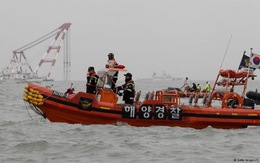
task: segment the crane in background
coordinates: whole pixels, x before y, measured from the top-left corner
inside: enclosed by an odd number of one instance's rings
[[[38,75],[38,71],[41,67],[44,64],[50,63],[50,67],[47,75],[46,76],[47,79],[49,79],[51,75],[51,73],[55,65],[58,56],[60,52],[62,47],[63,47],[63,80],[66,81],[70,81],[71,64],[70,45],[70,30],[71,23],[65,23],[59,27],[51,32],[39,38],[32,42],[13,51],[13,59],[11,60],[21,63],[24,61],[26,66],[28,66],[30,73],[32,78],[39,77]],[[33,47],[40,44],[45,41],[53,37],[54,37],[51,43],[42,57],[39,62],[35,69],[33,70],[28,61],[25,54],[25,51],[32,48]],[[20,72],[24,72],[21,66],[20,68]]]

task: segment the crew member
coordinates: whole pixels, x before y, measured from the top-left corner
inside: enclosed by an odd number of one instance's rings
[[[182,87],[180,89],[184,88],[185,89],[189,89],[190,88],[189,84],[190,82],[187,76],[184,81],[184,83]]]
[[[184,92],[183,90],[184,93],[184,96],[188,96],[191,90],[190,86],[189,85],[188,77],[186,77],[184,81],[184,83],[182,87],[180,89],[184,88]]]
[[[118,64],[115,59],[114,56],[114,54],[113,53],[109,53],[108,56],[108,65],[107,63],[106,68],[116,67]],[[114,89],[117,81],[118,79],[118,72],[117,70],[113,76],[108,76],[112,83],[111,84],[111,89]]]
[[[88,70],[87,76],[86,91],[88,93],[96,94],[96,87],[99,77],[96,73],[94,69],[94,67],[89,67]]]
[[[206,84],[205,89],[206,92],[210,92],[211,89],[210,84],[207,80]]]
[[[132,74],[130,73],[126,73],[125,75],[124,73],[125,79],[125,84],[119,87],[117,87],[118,89],[118,95],[121,96],[122,94],[120,91],[121,90],[123,90],[123,96],[123,101],[125,101],[125,104],[133,104],[134,100],[135,92],[135,85],[133,80],[132,79]]]
[[[199,84],[197,84],[197,91],[200,92],[201,90],[201,85]]]
[[[197,87],[195,83],[194,82],[191,90],[192,91],[197,91]]]

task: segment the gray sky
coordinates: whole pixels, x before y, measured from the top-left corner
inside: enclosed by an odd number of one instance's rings
[[[106,63],[108,53],[113,52],[118,62],[125,65],[128,70],[133,74],[134,79],[147,77],[151,77],[153,72],[160,74],[164,71],[169,74],[175,77],[183,77],[187,76],[192,80],[201,79],[206,80],[215,79],[220,66],[231,35],[232,39],[228,51],[227,55],[223,64],[223,68],[237,69],[239,64],[244,50],[249,54],[250,48],[254,48],[253,52],[260,53],[260,0],[0,0],[0,15],[1,25],[0,36],[1,52],[0,69],[8,65],[9,60],[12,56],[12,51],[36,39],[53,30],[66,22],[72,23],[71,30],[71,55],[72,69],[71,80],[85,80],[86,71],[88,66],[94,66],[97,70],[103,68]],[[56,66],[52,74],[52,78],[56,80],[63,80],[62,56],[59,56]],[[37,50],[37,56],[41,57],[48,47],[42,47]],[[260,71],[255,73],[259,75]],[[37,64],[38,60],[34,62]]]

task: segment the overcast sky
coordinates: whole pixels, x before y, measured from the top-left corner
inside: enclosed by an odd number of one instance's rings
[[[124,65],[133,75],[134,79],[151,77],[152,73],[162,74],[164,72],[170,74],[175,77],[188,77],[194,80],[202,79],[207,80],[215,79],[225,53],[230,38],[232,34],[231,42],[222,68],[226,68],[237,69],[244,50],[249,54],[250,48],[254,48],[253,52],[260,53],[260,0],[0,0],[0,17],[1,23],[0,38],[1,52],[0,68],[7,66],[9,61],[12,56],[12,51],[32,41],[57,28],[64,23],[68,22],[72,23],[70,31],[71,33],[71,80],[85,80],[86,71],[88,66],[94,66],[97,70],[103,68],[106,63],[108,53],[113,52],[118,62]],[[63,80],[63,75],[62,56],[59,56],[57,63],[51,77],[57,80]],[[36,55],[41,57],[47,49],[47,47],[40,47]],[[255,74],[260,75],[260,70]],[[38,60],[34,62],[38,64]]]

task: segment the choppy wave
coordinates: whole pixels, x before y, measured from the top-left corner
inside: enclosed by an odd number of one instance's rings
[[[244,129],[228,130],[214,129],[210,127],[202,130],[198,130],[189,128],[171,127],[134,127],[119,123],[116,125],[88,125],[57,123],[52,123],[42,118],[31,111],[27,112],[26,108],[22,100],[23,89],[24,85],[19,85],[15,84],[6,86],[2,83],[2,91],[0,95],[0,162],[43,162],[52,162],[56,163],[63,162],[112,162],[119,163],[124,162],[128,163],[159,162],[167,163],[178,162],[195,162],[200,163],[217,162],[231,162],[249,159],[254,160],[250,162],[260,162],[259,152],[260,150],[259,143],[260,127],[251,127]],[[144,92],[153,87],[140,83],[145,88]],[[79,82],[78,85],[83,85],[76,90],[84,89],[84,84]],[[66,90],[66,84],[58,88]],[[160,87],[168,87],[165,84]]]

